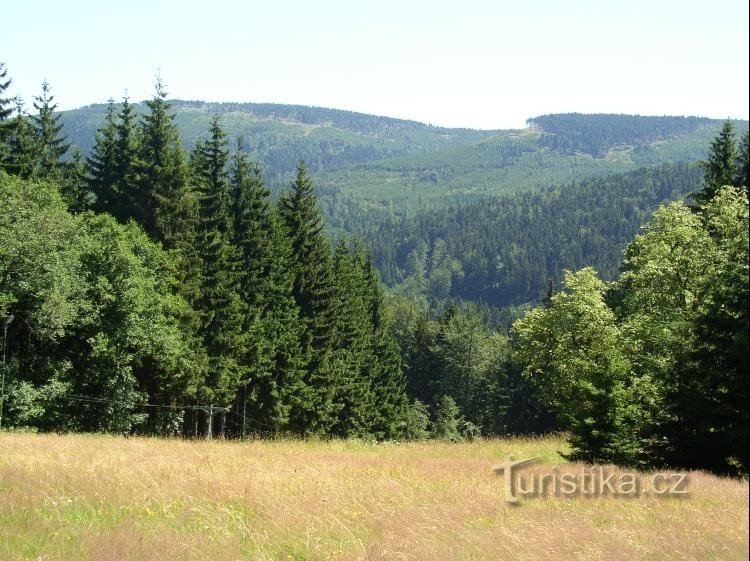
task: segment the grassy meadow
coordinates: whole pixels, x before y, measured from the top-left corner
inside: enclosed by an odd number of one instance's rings
[[[561,458],[567,447],[562,438],[487,440],[461,444],[437,443],[374,444],[354,441],[212,442],[88,435],[39,435],[28,433],[0,433],[0,560],[72,561],[77,560],[396,560],[587,560],[746,559],[748,555],[748,483],[696,472],[689,475],[689,495],[685,498],[584,498],[539,497],[511,506],[504,501],[503,482],[491,469],[505,457],[542,457],[545,463],[532,469],[581,469]]]

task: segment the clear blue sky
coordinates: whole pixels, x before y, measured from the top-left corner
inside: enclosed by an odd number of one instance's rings
[[[521,127],[527,117],[550,112],[606,112],[748,118],[748,0],[556,0],[369,1],[213,0],[194,1],[4,0],[0,6],[0,61],[5,62],[14,81],[11,93],[20,93],[29,103],[43,78],[48,78],[61,108],[70,108],[121,97],[126,88],[134,101],[150,97],[155,74],[159,68],[172,97],[218,101],[261,101],[325,106],[418,120],[440,125],[482,128]]]

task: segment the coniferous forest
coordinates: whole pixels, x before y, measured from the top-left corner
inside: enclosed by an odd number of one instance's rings
[[[22,101],[6,97],[11,75],[0,64],[0,313],[3,323],[2,427],[28,427],[42,431],[91,431],[195,437],[302,436],[463,440],[480,436],[567,431],[575,459],[635,466],[681,466],[727,473],[748,472],[748,138],[727,121],[700,161],[671,163],[553,185],[521,193],[485,193],[468,201],[363,221],[346,215],[328,225],[313,176],[302,159],[277,195],[246,148],[254,139],[229,136],[218,113],[187,150],[162,81],[145,107],[111,102],[87,152],[72,150],[50,85],[45,82],[29,116]],[[706,119],[657,117],[643,130],[634,117],[539,116],[528,124],[549,131],[535,140],[545,150],[601,157],[610,147],[631,141],[636,132],[653,140],[706,126]],[[328,215],[347,206],[326,203]]]

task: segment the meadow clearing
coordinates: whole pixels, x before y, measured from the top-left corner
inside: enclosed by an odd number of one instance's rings
[[[0,433],[0,561],[151,560],[477,560],[587,560],[746,559],[748,555],[748,483],[697,472],[689,474],[688,497],[538,497],[510,506],[503,497],[503,480],[491,468],[508,455],[518,458],[540,456],[544,462],[528,470],[574,470],[582,467],[564,463],[565,441],[560,437],[533,439],[495,439],[456,444],[438,442],[377,444],[355,441],[211,441],[195,441],[91,435]]]

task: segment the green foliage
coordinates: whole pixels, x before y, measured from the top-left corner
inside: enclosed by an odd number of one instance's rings
[[[726,121],[720,132],[711,144],[708,160],[700,162],[704,172],[703,188],[693,197],[698,205],[702,205],[711,200],[722,186],[732,185],[738,174],[735,167],[738,157],[736,141],[735,127],[731,121]]]
[[[736,186],[743,186],[746,194],[747,194],[750,181],[750,129],[746,129],[744,134],[741,139],[736,162],[735,165],[736,171],[736,175],[732,184]]]
[[[646,118],[636,115],[584,114],[572,113],[573,114],[545,115],[528,119],[527,124],[540,129],[545,133],[541,141],[552,149],[567,153],[583,152],[596,157],[602,157],[608,149],[619,145],[645,144],[692,132],[699,128],[710,125],[712,121],[706,118],[690,117],[673,117],[667,116]]]
[[[651,212],[662,202],[685,197],[699,185],[700,175],[696,166],[679,165],[645,169],[512,196],[498,197],[442,209],[428,208],[413,215],[393,216],[381,223],[352,223],[352,228],[372,249],[375,261],[386,283],[400,293],[424,296],[435,310],[448,298],[485,302],[493,306],[518,305],[537,300],[547,292],[550,280],[559,280],[564,269],[576,269],[588,265],[595,266],[607,280],[616,277],[622,250]]]
[[[209,358],[208,378],[199,396],[205,401],[227,407],[234,399],[243,376],[238,360],[242,349],[244,336],[242,332],[245,310],[240,294],[240,252],[232,244],[230,228],[228,154],[226,137],[216,118],[212,124],[209,138],[197,146],[191,157],[192,174],[200,197],[199,213],[200,219],[197,231],[197,249],[202,265],[200,293],[195,305],[200,315],[200,326],[198,331]]]
[[[553,296],[549,306],[534,309],[514,324],[513,330],[516,341],[518,358],[525,366],[525,374],[532,378],[541,390],[544,400],[554,408],[570,428],[573,457],[587,461],[627,463],[634,445],[623,438],[631,430],[637,432],[640,428],[625,414],[627,410],[624,405],[628,392],[627,380],[630,372],[630,365],[624,350],[623,336],[615,321],[614,314],[604,301],[605,285],[590,267],[576,273],[567,273],[563,285],[563,291]]]
[[[456,442],[463,440],[462,429],[464,420],[460,413],[460,410],[451,396],[443,395],[436,404],[435,418],[432,428],[432,436],[436,438]]]
[[[146,399],[181,400],[195,390],[196,352],[189,347],[179,323],[188,305],[175,295],[174,260],[152,243],[136,225],[118,226],[110,217],[87,214],[70,215],[55,188],[49,184],[24,182],[0,174],[0,191],[8,206],[0,224],[0,265],[4,281],[0,287],[0,302],[3,314],[10,312],[16,317],[8,333],[11,424],[53,429],[124,431],[147,426],[147,413],[135,406]],[[89,400],[79,401],[78,395],[88,396]]]
[[[63,168],[63,163],[62,159],[70,146],[65,137],[61,134],[63,126],[60,114],[54,114],[57,107],[49,85],[45,79],[42,83],[42,93],[38,96],[34,96],[34,107],[38,112],[33,118],[36,134],[36,168],[34,172],[35,176],[43,178],[59,179]]]
[[[414,400],[413,404],[409,408],[404,423],[404,427],[402,433],[404,438],[411,440],[424,440],[429,438],[431,434],[430,427],[431,424],[429,410],[425,404],[418,400]]]
[[[724,473],[748,470],[748,451],[738,443],[747,438],[748,395],[748,203],[743,191],[723,186],[708,203],[694,212],[682,203],[672,203],[657,210],[641,234],[627,248],[619,280],[608,288],[589,268],[567,275],[563,292],[552,296],[547,306],[534,309],[513,325],[517,354],[527,373],[540,387],[544,400],[568,420],[575,457],[590,461],[608,461],[646,466],[666,465],[708,469]]]
[[[520,377],[521,366],[513,359],[506,337],[487,328],[477,308],[450,306],[436,321],[428,318],[425,304],[403,298],[395,298],[390,302],[388,314],[393,318],[389,322],[393,336],[399,345],[410,395],[435,410],[439,405],[437,398],[444,395],[451,398],[465,420],[484,434],[525,434],[549,432],[557,426],[554,419],[539,403],[535,388]]]

